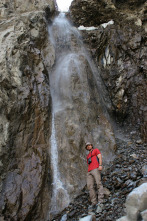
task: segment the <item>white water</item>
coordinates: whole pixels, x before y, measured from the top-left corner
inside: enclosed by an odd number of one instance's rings
[[[54,20],[52,25],[48,27],[49,31],[50,39],[52,43],[55,47],[58,47],[59,39],[60,41],[62,40],[64,47],[66,44],[70,46],[71,40],[72,35],[76,36],[77,39],[80,38],[80,35],[78,31],[75,27],[72,27],[70,23],[66,18],[64,13],[60,13]],[[60,43],[61,45],[61,42]]]
[[[50,77],[51,85],[51,90],[53,101],[53,103],[54,113],[58,112],[64,109],[65,107],[73,105],[72,104],[72,99],[71,82],[71,76],[72,72],[71,67],[74,67],[78,76],[78,78],[81,78],[80,73],[80,66],[79,55],[74,53],[69,53],[69,54],[62,56],[58,61],[56,65],[56,69],[55,70]]]
[[[53,105],[54,113],[55,113],[62,110],[69,105],[71,106],[72,102],[71,100],[72,98],[71,85],[70,80],[71,82],[71,76],[73,73],[73,71],[71,67],[74,67],[75,71],[78,75],[79,78],[81,78],[80,70],[81,62],[79,58],[81,56],[85,56],[82,50],[82,43],[81,39],[80,34],[76,28],[71,26],[69,22],[66,18],[64,13],[60,13],[58,17],[54,20],[53,24],[48,28],[50,39],[56,50],[57,54],[56,53],[57,59],[57,60],[55,68],[50,76],[51,88],[51,93],[53,100]],[[74,47],[74,44],[79,46],[79,48],[77,52],[77,47]]]
[[[68,84],[68,74],[70,67],[70,62],[73,56],[72,52],[69,56],[62,56],[58,61],[55,67],[55,69],[50,76],[51,95],[52,99],[52,119],[51,144],[51,163],[53,174],[53,181],[52,185],[53,189],[51,201],[50,216],[51,216],[57,213],[66,207],[69,203],[69,196],[67,191],[65,188],[60,175],[58,165],[58,147],[56,138],[55,119],[55,114],[62,109],[63,105],[62,97],[66,94],[69,99],[70,99],[70,90],[69,90],[62,85],[64,85]],[[68,45],[70,41],[71,34],[71,27],[68,21],[64,19],[64,15],[62,12],[54,21],[51,27],[49,27],[49,33],[50,39],[55,48],[58,47],[58,40],[62,41],[63,45]]]
[[[61,209],[66,207],[68,205],[69,201],[69,197],[67,191],[64,189],[63,184],[61,180],[58,168],[58,151],[56,139],[55,123],[54,112],[52,112],[52,124],[51,141],[51,162],[53,174],[53,184],[52,182],[53,188],[53,193],[51,201],[51,213],[57,214],[56,213],[57,211]]]

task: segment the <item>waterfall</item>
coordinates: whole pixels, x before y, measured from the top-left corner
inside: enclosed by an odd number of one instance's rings
[[[61,181],[59,172],[58,167],[58,151],[56,139],[55,123],[54,116],[54,111],[52,111],[52,123],[51,140],[51,162],[53,173],[53,184],[52,182],[53,188],[53,193],[51,201],[51,213],[56,214],[60,209],[64,208],[68,205],[69,201],[69,197],[67,191],[64,189],[62,181]]]
[[[64,84],[68,83],[68,68],[69,68],[71,57],[75,55],[70,54],[72,55],[68,56],[62,56],[58,61],[53,72],[50,77],[51,94],[52,100],[52,124],[51,139],[50,144],[51,142],[51,163],[53,174],[53,184],[52,182],[53,190],[52,194],[51,203],[50,216],[54,215],[59,211],[60,211],[66,207],[69,203],[69,196],[67,191],[64,187],[64,185],[61,179],[58,166],[58,147],[56,139],[55,118],[55,114],[61,110],[63,105],[61,97],[64,92],[64,87],[63,85],[60,89],[59,85],[62,80],[62,78],[67,79],[67,83],[65,80]],[[64,17],[65,16],[62,12],[54,21],[52,25],[48,27],[50,39],[55,48],[57,47],[57,41],[61,40],[63,45],[69,45],[67,44],[71,41],[70,40],[71,27],[69,23]],[[60,70],[62,70],[62,73],[67,75],[66,77],[63,77],[61,73],[60,75]],[[57,38],[56,40],[55,38],[55,34]],[[69,97],[70,95],[70,91],[68,95]],[[56,26],[58,26],[57,30]]]
[[[70,202],[70,196],[74,196],[74,192],[81,188],[85,182],[85,176],[82,174],[75,176],[83,167],[77,159],[81,157],[78,152],[70,155],[71,147],[72,144],[74,145],[73,152],[75,147],[78,147],[80,143],[80,138],[85,136],[86,140],[89,133],[97,142],[98,138],[104,134],[105,127],[108,127],[108,122],[106,123],[105,118],[102,113],[102,109],[106,110],[105,106],[109,105],[101,93],[101,90],[105,95],[105,91],[97,69],[94,63],[84,47],[80,34],[77,28],[73,27],[66,18],[64,13],[60,13],[58,17],[55,18],[51,26],[48,27],[49,37],[51,42],[55,49],[56,57],[56,62],[49,76],[52,101],[52,116],[51,147],[51,161],[53,176],[53,187],[51,203],[51,213],[55,214],[65,208]],[[99,127],[97,123],[97,117],[100,113],[102,117],[102,128]],[[72,143],[68,142],[72,135]],[[68,131],[68,127],[70,128],[70,132]],[[60,168],[58,167],[60,162]],[[70,167],[70,173],[68,170]]]
[[[53,190],[51,202],[51,211],[50,209],[51,214],[56,214],[56,212],[60,211],[66,207],[69,203],[69,196],[67,191],[64,187],[64,185],[61,179],[58,166],[58,147],[56,137],[56,130],[55,121],[56,113],[58,113],[68,106],[72,107],[72,95],[70,85],[70,79],[72,74],[71,65],[75,67],[78,77],[81,82],[80,70],[81,62],[78,57],[82,55],[84,56],[83,52],[79,52],[81,48],[82,43],[79,32],[75,27],[72,27],[68,20],[65,17],[65,13],[60,13],[58,17],[55,18],[52,25],[48,27],[49,35],[51,41],[56,51],[56,63],[54,68],[52,72],[49,77],[50,79],[50,83],[52,102],[52,121],[51,142],[50,140],[51,146],[51,162],[53,174],[53,182],[52,184]],[[79,45],[78,52],[74,45]]]
[[[56,54],[57,60],[56,68],[54,72],[50,77],[52,84],[51,84],[54,95],[54,99],[58,102],[53,102],[56,103],[57,110],[61,108],[68,103],[61,104],[61,99],[63,103],[64,101],[60,98],[66,94],[67,99],[71,99],[71,88],[68,88],[68,85],[70,85],[70,79],[73,73],[71,67],[75,67],[76,71],[75,71],[80,79],[81,83],[85,80],[81,75],[82,69],[81,67],[83,60],[86,60],[92,72],[98,87],[97,88],[100,95],[101,104],[106,113],[106,107],[109,109],[111,106],[107,90],[106,89],[99,74],[98,75],[98,70],[91,56],[85,48],[80,33],[76,27],[73,27],[67,19],[64,13],[60,13],[58,17],[56,17],[52,25],[48,27],[49,31],[50,39],[56,50]],[[103,91],[103,93],[100,92]],[[65,90],[66,87],[66,92]]]
[[[50,39],[56,50],[56,64],[53,71],[50,76],[51,96],[52,94],[54,113],[58,112],[64,109],[68,106],[72,107],[72,94],[70,84],[71,78],[73,74],[73,68],[74,70],[74,76],[77,72],[77,76],[80,80],[82,83],[81,72],[81,62],[80,58],[85,57],[85,53],[82,40],[79,32],[76,28],[72,26],[66,18],[64,13],[60,13],[58,17],[56,17],[52,25],[48,27]]]

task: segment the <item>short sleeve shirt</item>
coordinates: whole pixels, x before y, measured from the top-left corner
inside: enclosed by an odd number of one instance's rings
[[[98,154],[102,154],[101,153],[99,150],[100,149],[93,149],[92,152],[90,152],[87,156],[87,164],[88,162],[88,160],[91,156],[91,163],[89,164],[88,165],[88,172],[99,167],[99,165],[97,157]]]

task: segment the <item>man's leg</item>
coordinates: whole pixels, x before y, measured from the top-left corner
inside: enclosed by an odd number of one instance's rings
[[[92,172],[93,177],[94,176],[97,186],[98,190],[98,201],[99,203],[103,203],[104,196],[104,192],[103,187],[101,180],[101,175],[99,170],[98,169],[97,167],[96,170],[95,168]]]
[[[96,205],[97,204],[97,200],[96,193],[94,189],[94,177],[91,173],[91,171],[87,173],[87,187],[89,191],[90,199],[92,203],[92,205]]]

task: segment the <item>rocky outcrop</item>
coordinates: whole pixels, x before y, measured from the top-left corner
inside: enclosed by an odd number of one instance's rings
[[[14,16],[23,14],[23,13],[39,11],[46,9],[50,11],[51,14],[55,10],[56,4],[55,6],[55,1],[51,0],[42,0],[41,2],[39,1],[34,0],[30,1],[31,0],[25,0],[27,1],[23,2],[20,0],[14,0],[13,2],[10,0],[2,0],[0,3],[0,19],[6,19],[14,17]]]
[[[104,82],[109,92],[110,98],[112,102],[112,107],[111,112],[117,120],[123,125],[128,125],[132,130],[133,128],[138,132],[139,130],[144,141],[147,142],[146,121],[147,123],[146,97],[147,93],[146,88],[146,75],[147,71],[146,58],[146,24],[145,17],[146,3],[143,1],[138,2],[138,1],[125,2],[121,1],[98,1],[100,2],[94,1],[73,1],[70,10],[70,14],[72,19],[77,26],[81,26],[83,25],[87,27],[91,26],[95,26],[95,28],[88,29],[80,28],[82,33],[85,44],[92,54],[95,61],[100,70]]]
[[[128,23],[132,20],[133,20],[144,25],[145,28],[146,26],[146,1],[144,0],[139,1],[137,0],[126,1],[120,0],[103,0],[99,1],[93,0],[87,1],[89,0],[74,0],[71,5],[70,10],[70,15],[73,22],[78,26],[82,25],[87,26],[97,26],[103,23],[105,23],[112,19],[112,18],[118,23],[125,20],[129,22]]]
[[[54,50],[49,41],[45,18],[45,14],[43,10],[46,4],[52,14],[55,8],[53,1],[41,1],[40,3],[35,1],[25,1],[23,5],[21,1],[1,1],[0,6],[1,17],[0,18],[1,25],[0,30],[0,49],[1,63],[0,82],[1,86],[0,91],[0,105],[1,109],[0,116],[0,128],[1,132],[0,139],[0,169],[1,173],[0,180],[1,185],[0,188],[1,193],[0,200],[0,210],[4,220],[44,220],[46,216],[50,194],[45,194],[50,191],[50,185],[47,185],[47,179],[51,180],[49,165],[50,164],[48,155],[50,130],[49,128],[50,120],[49,115],[51,108],[51,103],[48,73],[54,62]]]

